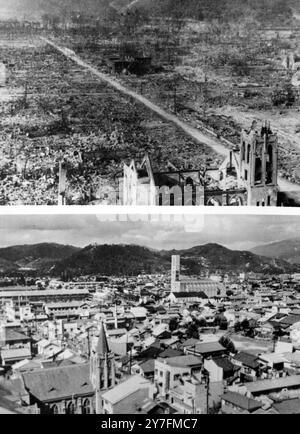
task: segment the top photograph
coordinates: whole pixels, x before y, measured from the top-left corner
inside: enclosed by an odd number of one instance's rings
[[[0,0],[0,206],[29,205],[63,206],[67,205],[174,206],[269,206],[300,207],[300,0]]]

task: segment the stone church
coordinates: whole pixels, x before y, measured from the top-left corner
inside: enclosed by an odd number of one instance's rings
[[[218,168],[208,168],[204,171],[196,170],[178,170],[169,163],[169,171],[155,173],[152,169],[151,162],[147,154],[139,165],[134,160],[128,165],[124,164],[124,172],[122,182],[122,205],[138,205],[181,206],[185,205],[230,206],[277,206],[279,189],[277,179],[278,153],[278,137],[272,131],[269,123],[267,122],[259,128],[254,121],[249,131],[243,130],[241,134],[241,142],[239,146],[228,151],[228,156]]]
[[[114,387],[116,383],[114,354],[110,350],[108,344],[106,334],[102,323],[98,340],[92,350],[89,363],[80,364],[70,364],[36,370],[24,373],[15,381],[15,385],[18,389],[18,393],[24,406],[35,406],[41,414],[103,414],[101,394]]]

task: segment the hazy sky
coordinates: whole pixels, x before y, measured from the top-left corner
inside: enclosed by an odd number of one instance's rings
[[[30,244],[44,242],[52,242],[84,246],[92,243],[137,244],[159,249],[185,248],[210,242],[219,243],[234,249],[248,249],[257,245],[271,242],[300,237],[300,217],[243,215],[230,216],[226,215],[211,215],[192,217],[177,216],[176,222],[170,220],[170,216],[164,216],[165,221],[161,221],[162,217],[140,216],[124,216],[130,219],[126,221],[113,221],[117,218],[113,216],[79,215],[22,215],[18,216],[2,215],[0,219],[0,247],[18,244]]]

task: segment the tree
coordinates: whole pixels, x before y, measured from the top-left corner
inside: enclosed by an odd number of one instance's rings
[[[220,326],[218,327],[222,330],[226,330],[228,326],[228,323],[226,317],[223,315],[217,315],[215,318],[215,323],[214,321],[215,326]]]
[[[241,324],[238,320],[234,325],[234,331],[237,332],[241,331]]]
[[[225,348],[231,353],[236,353],[236,349],[234,344],[231,339],[227,336],[225,336],[225,335],[221,337],[219,341],[220,345],[221,345]]]
[[[196,320],[195,321],[199,328],[200,327],[206,327],[207,324],[205,318],[201,318]]]
[[[190,323],[188,327],[187,326],[186,334],[188,338],[200,339],[199,338],[199,332],[198,327],[195,322],[191,322],[193,323]]]
[[[171,332],[177,329],[178,325],[178,320],[175,318],[171,318],[171,319],[169,323],[169,328],[170,332]]]

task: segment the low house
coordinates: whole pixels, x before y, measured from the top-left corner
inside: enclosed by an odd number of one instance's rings
[[[31,339],[30,337],[18,330],[14,328],[6,327],[1,327],[0,330],[0,349],[1,347],[5,349],[15,348],[30,347]]]
[[[250,414],[258,410],[263,407],[263,403],[257,400],[250,398],[237,392],[229,391],[221,396],[221,412],[225,414]]]
[[[202,364],[202,359],[193,355],[185,355],[181,356],[174,357],[162,359],[155,359],[155,371],[154,380],[159,392],[162,397],[166,397],[168,394],[170,389],[174,388],[181,381],[183,377],[187,377],[201,372],[203,363]]]
[[[300,401],[299,397],[294,399],[287,399],[280,402],[276,402],[272,405],[272,409],[273,409],[275,414],[300,414]]]
[[[221,356],[227,352],[227,350],[218,342],[208,342],[202,343],[200,342],[188,347],[185,347],[185,353],[188,354],[192,354],[199,357],[199,356],[205,358],[213,357],[217,357]]]
[[[240,368],[233,364],[227,356],[220,357],[216,357],[204,360],[204,368],[209,372],[210,380],[212,382],[228,380],[233,379]]]
[[[136,414],[141,413],[142,408],[141,407],[142,402],[151,395],[152,386],[151,382],[139,375],[135,375],[102,394],[103,408],[104,414]]]
[[[17,362],[27,359],[31,359],[32,356],[30,348],[9,348],[11,349],[3,350],[1,352],[1,360],[3,365],[12,365]]]
[[[145,378],[149,379],[153,379],[154,377],[155,365],[155,361],[154,359],[150,359],[132,367],[132,373],[141,375]]]
[[[264,395],[268,395],[274,392],[279,392],[284,390],[287,395],[289,391],[300,393],[300,375],[293,375],[279,378],[275,378],[246,383],[244,385],[247,391],[248,397],[258,397]]]
[[[241,351],[232,358],[233,363],[237,366],[240,367],[240,375],[241,381],[253,381],[257,379],[259,377],[260,365],[258,356],[245,352]]]

